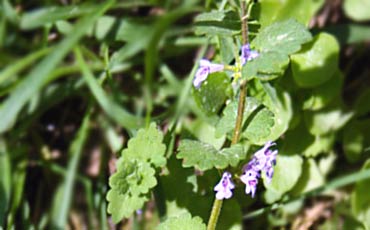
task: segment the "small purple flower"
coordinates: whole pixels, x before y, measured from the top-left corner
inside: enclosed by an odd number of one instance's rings
[[[252,50],[251,49],[249,44],[246,44],[242,46],[241,51],[241,55],[240,60],[241,58],[241,64],[243,65],[248,61],[250,61],[258,57],[259,55],[260,54],[256,51]]]
[[[228,172],[224,172],[220,181],[214,188],[214,191],[217,191],[216,195],[216,199],[220,200],[224,199],[228,199],[231,198],[232,194],[232,192],[231,190],[235,188],[235,185],[232,183],[231,178],[231,174]]]
[[[265,144],[263,148],[259,150],[255,153],[250,161],[247,165],[243,167],[243,174],[240,178],[242,182],[246,184],[246,194],[251,193],[252,197],[254,197],[258,180],[260,176],[260,172],[264,172],[266,176],[267,183],[270,183],[274,172],[273,166],[276,164],[276,157],[279,151],[275,150],[271,150],[270,147],[275,145],[275,143],[270,141]]]
[[[195,75],[193,82],[193,84],[195,88],[199,88],[201,86],[202,82],[206,80],[209,74],[212,73],[216,72],[221,71],[224,69],[224,65],[218,64],[214,64],[209,61],[210,60],[205,59],[201,59],[200,62],[199,67]]]
[[[252,198],[256,195],[255,194],[258,182],[259,173],[252,168],[248,168],[240,178],[242,182],[246,185],[245,192],[247,194],[251,194]]]

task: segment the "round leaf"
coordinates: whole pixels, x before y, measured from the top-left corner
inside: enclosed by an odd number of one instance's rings
[[[293,76],[298,86],[305,88],[311,88],[322,84],[329,80],[333,75],[338,68],[338,63],[339,45],[336,39],[332,35],[325,33],[320,33],[314,37],[313,41],[303,46],[303,49],[298,53],[291,56],[291,64]]]
[[[370,10],[369,12],[370,6],[370,0],[345,0],[343,5],[345,14],[350,18],[356,21],[361,21],[370,20]]]
[[[302,163],[303,161],[301,157],[297,155],[293,155],[289,156],[285,155],[277,155],[277,163],[274,169],[274,175],[269,185],[264,179],[264,183],[267,189],[267,194],[266,192],[265,199],[270,203],[271,203],[281,198],[282,195],[292,189],[297,182],[301,174],[302,170]],[[270,199],[273,198],[273,200]]]

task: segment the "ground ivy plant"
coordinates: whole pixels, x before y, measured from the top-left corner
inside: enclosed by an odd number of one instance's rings
[[[178,120],[163,134],[154,122],[140,130],[128,142],[127,148],[122,151],[116,165],[116,171],[109,179],[110,190],[107,195],[109,212],[114,222],[118,222],[125,218],[142,215],[146,202],[154,198],[162,220],[157,229],[205,229],[228,229],[232,227],[241,228],[241,210],[258,199],[267,204],[273,204],[287,198],[296,196],[323,185],[325,181],[325,170],[316,157],[332,148],[336,132],[352,119],[353,114],[345,109],[338,98],[343,78],[338,66],[339,45],[332,35],[325,33],[311,34],[307,28],[308,16],[296,17],[295,12],[273,17],[269,20],[257,13],[267,5],[248,1],[216,4],[218,8],[198,15],[194,21],[194,33],[208,39],[211,52],[200,58],[193,69],[191,94],[197,116],[204,120],[196,128],[189,126],[189,133],[177,132],[175,128],[187,122]]]

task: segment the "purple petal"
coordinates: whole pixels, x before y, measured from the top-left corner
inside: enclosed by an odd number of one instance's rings
[[[200,62],[199,67],[195,75],[193,82],[194,87],[198,89],[201,85],[203,81],[205,81],[210,73],[221,71],[224,69],[224,65],[218,64],[214,64],[209,61],[210,60],[205,59],[201,59]]]
[[[231,190],[235,188],[235,185],[232,183],[231,178],[231,174],[228,172],[224,172],[222,177],[220,181],[214,188],[215,191],[217,191],[216,196],[216,198],[220,200],[224,199],[228,199],[231,198],[232,194],[232,192]]]

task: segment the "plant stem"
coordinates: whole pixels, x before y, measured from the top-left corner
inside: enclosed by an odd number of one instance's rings
[[[245,105],[246,91],[246,81],[242,81],[240,87],[240,91],[238,105],[237,117],[234,131],[231,144],[233,145],[237,143],[239,140],[241,132],[242,127],[243,115]]]
[[[242,80],[240,85],[240,89],[238,105],[237,117],[234,131],[231,144],[232,145],[236,144],[239,140],[241,132],[244,112],[245,102],[247,91],[246,92],[247,86],[246,88],[247,80]],[[207,230],[215,230],[220,213],[222,208],[223,200],[215,199],[213,205],[210,217],[208,223]],[[244,0],[241,0],[242,16],[241,14],[242,28],[242,38],[243,44],[248,44],[248,27],[246,13],[246,4]]]
[[[210,218],[207,225],[207,230],[215,230],[218,219],[221,209],[222,208],[223,200],[221,200],[215,199],[213,204],[211,213]]]
[[[241,0],[241,18],[242,24],[241,28],[242,32],[242,39],[243,45],[248,43],[248,24],[247,20],[248,20],[246,13],[247,5],[245,0]],[[249,6],[249,1],[248,4]]]

